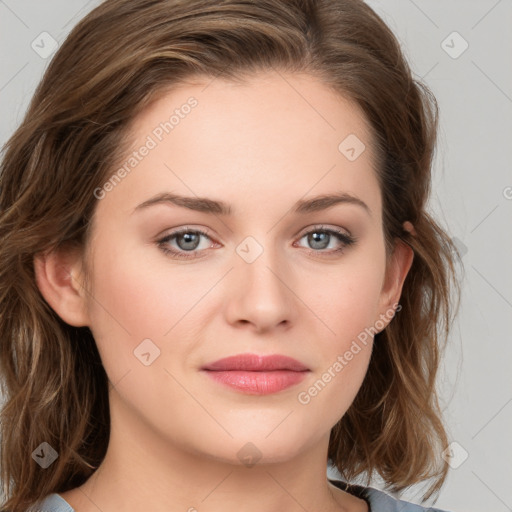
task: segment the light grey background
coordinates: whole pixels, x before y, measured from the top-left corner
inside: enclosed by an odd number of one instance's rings
[[[451,472],[435,506],[455,512],[512,511],[512,373],[510,367],[512,352],[510,325],[512,318],[512,275],[510,263],[512,252],[512,0],[452,0],[443,2],[423,0],[368,0],[369,4],[382,16],[400,40],[415,76],[424,80],[434,92],[440,105],[441,125],[430,207],[464,254],[465,276],[460,314],[455,324],[440,377],[443,404],[453,451]],[[30,45],[38,43],[40,52],[48,51],[50,38],[40,33],[47,32],[60,44],[71,29],[87,12],[101,2],[95,0],[0,0],[0,145],[5,142],[21,120],[33,92],[51,56],[43,58]],[[417,500],[420,493],[417,489],[404,494],[405,499]]]

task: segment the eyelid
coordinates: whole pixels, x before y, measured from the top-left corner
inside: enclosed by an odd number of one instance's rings
[[[175,236],[183,233],[190,232],[195,232],[200,233],[208,237],[208,238],[212,238],[212,232],[210,229],[202,227],[196,227],[192,225],[186,225],[176,228],[166,229],[161,233],[155,236],[155,241],[157,241],[171,236]]]
[[[157,235],[155,238],[157,241],[167,237],[176,236],[183,233],[190,232],[196,232],[206,236],[211,240],[216,237],[212,236],[212,232],[209,228],[197,227],[190,225],[186,225],[164,234]],[[348,237],[353,237],[350,231],[344,228],[340,228],[339,226],[331,226],[323,224],[314,224],[314,225],[303,228],[293,237],[300,238],[314,230],[323,231],[334,231],[338,233],[346,235]]]
[[[334,231],[338,233],[343,234],[349,237],[353,237],[350,231],[344,228],[338,226],[334,226],[323,224],[315,224],[307,227],[301,230],[297,236],[301,237],[310,232],[314,230],[323,231]]]

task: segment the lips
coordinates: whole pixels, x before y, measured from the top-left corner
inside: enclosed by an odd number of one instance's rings
[[[282,355],[275,355],[259,356],[256,354],[241,354],[224,358],[208,364],[202,367],[203,370],[220,371],[267,371],[288,370],[298,372],[310,370],[304,365],[295,359]]]
[[[201,368],[207,376],[223,386],[227,386],[239,392],[255,395],[265,395],[275,393],[297,384],[303,380],[310,371],[307,367],[295,359],[281,355],[259,356],[255,354],[241,354],[218,360]]]

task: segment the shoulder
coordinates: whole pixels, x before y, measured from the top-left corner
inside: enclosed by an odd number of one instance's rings
[[[373,509],[379,512],[448,512],[437,508],[429,507],[425,507],[402,500],[397,499],[383,491],[370,487],[366,487],[365,489]]]
[[[328,479],[331,483],[339,488],[366,500],[369,503],[371,512],[449,512],[437,508],[429,507],[425,507],[402,500],[398,499],[383,491],[375,488],[358,485],[348,485],[344,482],[338,480]]]
[[[73,508],[57,493],[52,493],[47,496],[30,507],[26,512],[75,512]]]

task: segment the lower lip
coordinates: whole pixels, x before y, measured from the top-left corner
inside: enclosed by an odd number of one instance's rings
[[[300,372],[287,370],[269,371],[215,371],[203,370],[209,377],[225,385],[247,394],[264,395],[275,393],[297,384],[303,380],[310,371],[304,371]]]

